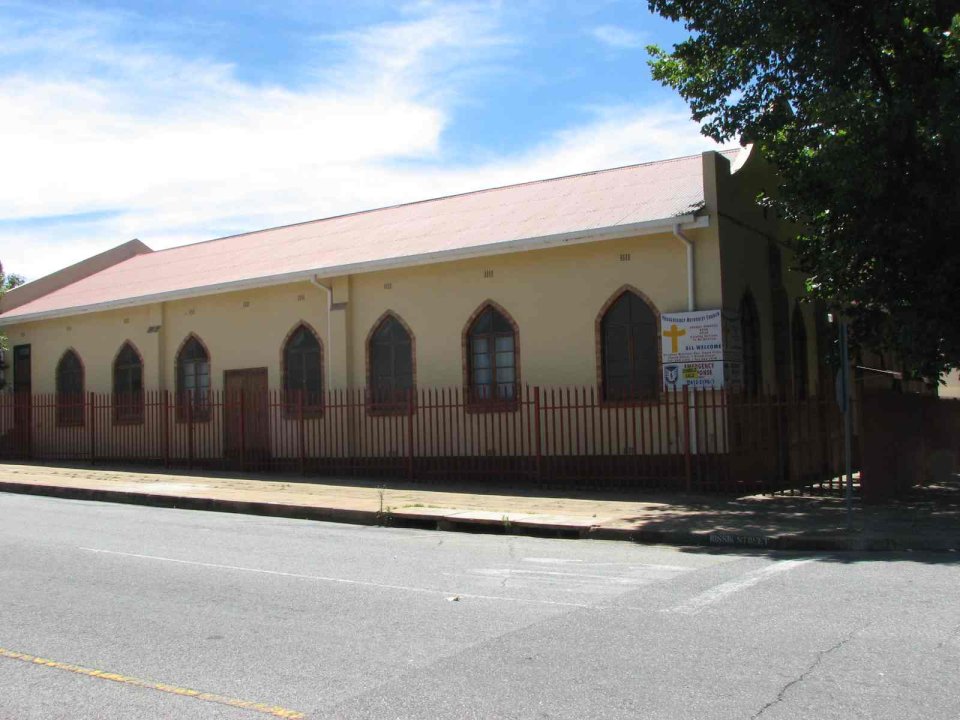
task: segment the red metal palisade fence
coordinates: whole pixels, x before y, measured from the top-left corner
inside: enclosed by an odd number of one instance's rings
[[[740,494],[798,488],[838,489],[842,463],[842,421],[831,396],[802,400],[744,396],[717,390],[664,391],[654,399],[609,402],[593,387],[518,387],[511,401],[476,401],[460,388],[421,389],[386,403],[362,390],[335,390],[308,401],[299,393],[276,391],[230,395],[211,391],[201,404],[162,390],[125,398],[95,393],[60,399],[52,395],[0,396],[0,452],[2,458],[68,462],[156,464],[171,467],[232,469],[247,472],[296,472],[310,476],[388,476],[420,481],[472,480],[512,487],[603,489],[642,488]]]

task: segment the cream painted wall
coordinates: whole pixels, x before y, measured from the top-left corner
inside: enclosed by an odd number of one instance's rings
[[[366,339],[372,327],[388,308],[399,314],[415,334],[417,383],[421,386],[459,386],[463,381],[462,332],[471,314],[485,301],[492,298],[510,313],[520,328],[521,381],[549,385],[593,385],[597,379],[595,320],[601,308],[621,286],[632,285],[644,293],[662,313],[686,309],[686,248],[671,234],[662,234],[451,262],[323,280],[334,289],[334,307],[328,332],[326,292],[306,282],[203,297],[148,306],[31,323],[7,328],[12,344],[32,344],[34,392],[54,392],[56,363],[68,346],[77,349],[85,365],[87,391],[109,392],[113,359],[125,339],[133,340],[144,356],[146,389],[175,389],[175,354],[192,331],[210,351],[212,388],[221,389],[225,370],[266,366],[270,387],[281,386],[281,349],[287,334],[303,320],[318,332],[330,376],[329,387],[362,386],[366,383]],[[722,303],[716,234],[701,230],[688,233],[696,243],[698,308],[716,308]],[[150,325],[161,325],[160,333],[146,333]]]
[[[110,392],[113,360],[125,340],[131,340],[143,356],[145,389],[175,389],[175,355],[190,332],[197,334],[211,353],[211,383],[214,390],[222,387],[224,370],[267,366],[271,388],[281,384],[280,349],[288,333],[302,320],[310,324],[318,334],[322,345],[326,345],[326,299],[321,291],[307,282],[287,285],[132,308],[10,326],[7,330],[11,346],[31,344],[33,392],[39,393],[55,392],[55,369],[60,358],[70,346],[76,350],[84,364],[86,390],[100,392]],[[147,333],[150,326],[160,326],[160,332]]]
[[[267,367],[269,387],[278,388],[281,384],[281,348],[288,334],[302,321],[310,325],[319,337],[327,362],[327,300],[323,291],[306,282],[287,285],[216,295],[165,303],[165,321],[163,331],[164,355],[167,359],[162,386],[172,391],[175,387],[175,356],[191,332],[196,334],[209,350],[211,365],[211,387],[216,390],[223,387],[224,370]]]
[[[124,341],[131,341],[143,356],[145,377],[157,377],[157,334],[146,332],[157,316],[156,305],[135,308],[80,315],[69,318],[32,322],[7,328],[10,347],[25,344],[31,344],[32,388],[34,393],[55,393],[55,369],[62,355],[71,347],[77,352],[84,364],[86,390],[109,393],[112,383],[112,364]]]
[[[549,385],[593,385],[597,380],[595,321],[605,302],[626,283],[645,293],[662,313],[687,309],[685,247],[671,235],[658,235],[521,253],[352,276],[350,298],[350,336],[353,349],[352,375],[356,384],[365,384],[366,366],[365,342],[371,329],[384,312],[391,309],[403,319],[415,335],[417,384],[421,386],[460,386],[463,381],[462,333],[469,318],[487,299],[495,301],[513,317],[519,328],[521,382]],[[700,264],[699,304],[707,309],[721,306],[718,262],[707,260]],[[717,256],[702,233],[690,233],[703,257]],[[630,261],[620,261],[621,254],[630,254]]]

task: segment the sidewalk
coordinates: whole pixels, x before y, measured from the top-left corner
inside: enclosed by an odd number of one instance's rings
[[[643,502],[612,495],[573,493],[570,498],[526,491],[516,495],[490,494],[478,487],[460,484],[443,491],[397,481],[329,480],[323,484],[276,476],[266,479],[220,473],[195,475],[150,469],[106,469],[85,467],[0,464],[0,491],[81,499],[365,524],[564,537],[630,540],[635,542],[746,548],[837,551],[850,550],[915,550],[960,551],[960,476],[948,484],[916,490],[910,498],[881,506],[854,506],[854,531],[847,533],[845,506],[841,498],[755,496],[733,499],[720,497],[643,493]]]

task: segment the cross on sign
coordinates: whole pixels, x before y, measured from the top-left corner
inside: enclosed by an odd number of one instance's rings
[[[671,339],[671,352],[675,354],[678,350],[679,338],[686,335],[686,329],[679,329],[676,324],[671,324],[670,330],[663,331],[663,336]]]

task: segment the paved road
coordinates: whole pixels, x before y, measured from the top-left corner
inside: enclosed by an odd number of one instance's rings
[[[232,718],[285,717],[333,718],[855,718],[960,718],[960,557],[953,555],[828,556],[694,552],[613,542],[553,540],[376,528],[82,502],[0,494],[0,718]]]

